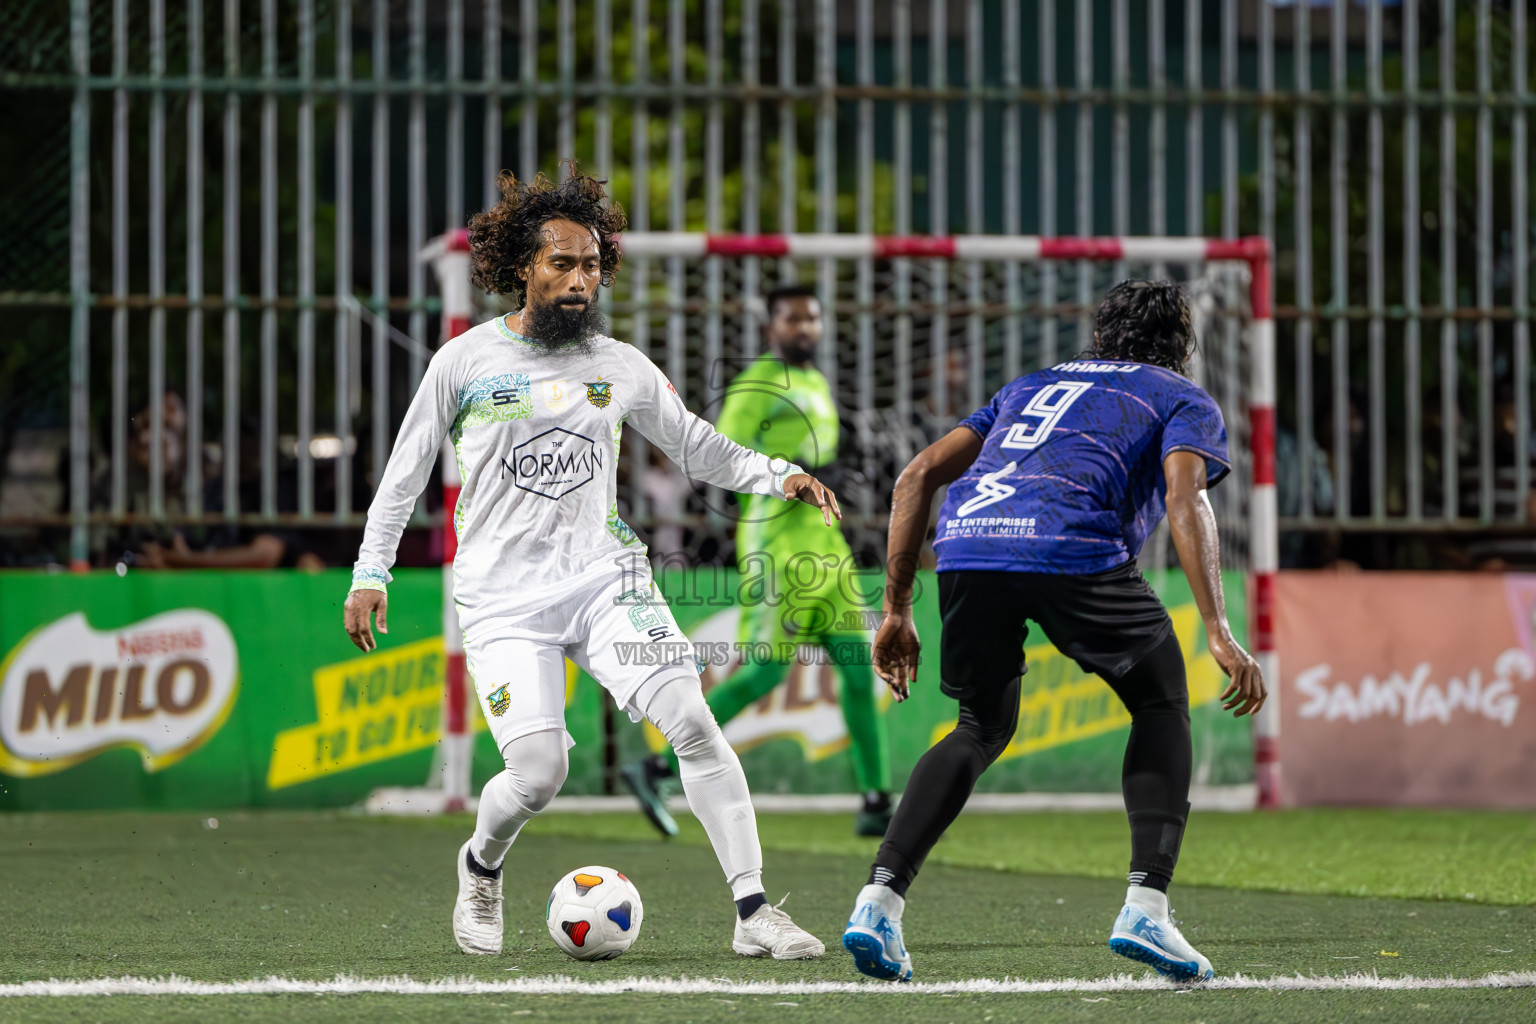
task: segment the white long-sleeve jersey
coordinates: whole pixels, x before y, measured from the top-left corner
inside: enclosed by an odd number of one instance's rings
[[[594,575],[645,560],[645,546],[618,515],[616,466],[621,426],[627,421],[692,477],[733,491],[783,496],[783,482],[800,467],[739,446],[689,411],[663,373],[640,350],[611,338],[598,339],[589,351],[547,351],[508,329],[500,316],[459,335],[434,355],[406,414],[370,508],[354,577],[354,588],[383,588],[395,559],[398,541],[447,435],[454,443],[462,484],[454,519],[458,546],[454,564],[455,596],[466,638],[516,620]]]

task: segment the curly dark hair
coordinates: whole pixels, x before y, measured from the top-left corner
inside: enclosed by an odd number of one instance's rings
[[[1181,287],[1173,281],[1126,280],[1116,285],[1106,295],[1096,312],[1096,334],[1093,346],[1084,354],[1088,357],[1134,361],[1162,367],[1184,374],[1196,347],[1190,312]]]
[[[769,291],[764,297],[764,304],[769,319],[773,317],[776,305],[781,302],[801,298],[819,299],[819,294],[815,288],[808,285],[792,284],[778,286]]]
[[[489,293],[505,295],[521,306],[525,297],[525,283],[517,272],[528,267],[544,244],[543,225],[553,219],[569,219],[590,229],[598,236],[602,285],[610,287],[621,263],[621,251],[613,236],[627,228],[627,217],[621,205],[607,198],[603,181],[578,171],[572,161],[568,178],[556,185],[540,172],[531,182],[520,182],[511,172],[503,171],[496,182],[501,197],[494,207],[471,217],[469,230],[473,284]]]

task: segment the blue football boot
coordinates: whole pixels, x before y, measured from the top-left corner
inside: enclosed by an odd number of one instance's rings
[[[909,982],[912,977],[911,958],[903,942],[899,923],[905,900],[887,886],[867,885],[861,890],[843,936],[843,947],[853,955],[857,969],[866,976],[887,981]]]
[[[1114,925],[1109,942],[1110,949],[1116,953],[1148,965],[1161,974],[1179,982],[1209,981],[1214,974],[1210,961],[1196,950],[1182,935],[1166,910],[1166,895],[1152,890],[1161,902],[1146,895],[1149,891],[1143,889],[1140,897],[1133,902],[1129,895]]]

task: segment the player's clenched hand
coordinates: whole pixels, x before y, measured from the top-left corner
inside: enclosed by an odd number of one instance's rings
[[[825,523],[830,526],[834,517],[841,521],[842,515],[835,496],[832,490],[807,473],[798,473],[787,478],[784,483],[784,494],[787,499],[797,499],[822,509]]]
[[[910,694],[910,684],[916,680],[920,651],[920,642],[911,616],[909,612],[887,614],[877,633],[873,650],[873,660],[876,673],[886,682],[897,702],[904,701]]]
[[[371,614],[377,612],[377,625],[380,632],[387,634],[387,596],[383,590],[364,589],[350,593],[344,605],[344,625],[347,633],[357,647],[366,653],[376,649],[377,643],[371,629]]]
[[[1209,634],[1209,645],[1212,655],[1231,681],[1220,697],[1224,710],[1234,710],[1234,717],[1255,714],[1267,700],[1266,684],[1257,662],[1226,630]]]

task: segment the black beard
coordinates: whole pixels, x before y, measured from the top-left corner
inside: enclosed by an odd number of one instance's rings
[[[813,342],[811,346],[803,348],[785,345],[780,347],[784,360],[791,365],[802,366],[814,363],[816,352],[816,346]]]
[[[608,327],[606,317],[600,312],[594,299],[582,308],[573,303],[563,303],[558,300],[543,305],[527,304],[522,314],[522,333],[531,341],[549,351],[573,351],[584,354],[591,351],[597,338],[606,336]]]

